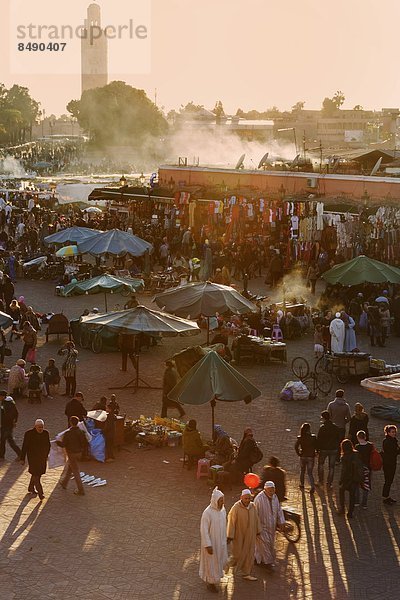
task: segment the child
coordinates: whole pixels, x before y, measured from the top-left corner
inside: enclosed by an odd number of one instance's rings
[[[322,325],[318,323],[315,327],[314,334],[314,350],[315,358],[319,358],[324,355],[323,336],[322,329]]]

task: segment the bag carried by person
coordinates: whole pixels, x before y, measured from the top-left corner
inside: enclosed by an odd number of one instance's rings
[[[12,351],[9,347],[5,347],[4,352],[4,356],[10,356],[12,355]]]
[[[370,462],[369,466],[372,471],[378,471],[382,469],[383,464],[383,460],[381,455],[374,445],[371,451],[370,458]]]
[[[27,353],[26,356],[26,361],[32,364],[35,363],[36,363],[36,351],[34,348],[30,348]]]

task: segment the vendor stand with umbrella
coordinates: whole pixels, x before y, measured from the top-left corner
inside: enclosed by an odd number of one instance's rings
[[[45,237],[44,242],[48,245],[77,244],[89,239],[102,233],[102,231],[84,227],[73,226],[59,231]]]
[[[88,253],[94,256],[100,256],[106,254],[121,257],[129,254],[136,257],[143,256],[147,250],[152,253],[153,246],[148,242],[132,234],[117,229],[113,229],[99,234],[99,235],[78,243],[79,252],[83,254]]]
[[[105,274],[86,280],[72,282],[63,288],[62,296],[69,296],[83,294],[94,294],[104,292],[105,306],[106,313],[108,309],[107,302],[107,293],[118,293],[120,292],[128,295],[144,288],[144,283],[142,279],[124,278],[109,274]]]
[[[202,315],[207,317],[207,343],[209,343],[209,319],[219,313],[223,314],[229,312],[236,314],[256,313],[258,309],[255,305],[244,297],[232,287],[216,284],[208,281],[190,283],[179,287],[170,289],[160,294],[155,296],[154,300],[158,306],[169,313],[184,317],[188,316],[193,319],[197,319]]]
[[[354,286],[366,283],[374,283],[376,284],[389,282],[395,284],[400,282],[400,269],[391,265],[389,265],[362,255],[351,260],[337,265],[322,274],[322,278],[328,283],[332,285],[339,284],[345,286]]]
[[[174,316],[139,305],[135,308],[122,311],[118,311],[94,316],[82,317],[81,324],[85,327],[96,330],[104,328],[123,335],[135,335],[142,334],[168,336],[185,335],[192,335],[200,332],[198,325],[194,322]],[[136,372],[135,378],[123,386],[109,389],[124,389],[132,386],[135,390],[142,387],[149,389],[159,389],[152,386],[139,377],[139,355],[136,351],[134,359],[134,364]]]
[[[209,351],[206,356],[193,366],[183,377],[168,395],[169,399],[177,401],[181,404],[200,405],[210,403],[212,418],[212,435],[214,431],[215,419],[215,407],[217,402],[234,402],[243,401],[247,404],[261,395],[261,392],[240,373],[219,356],[217,352]]]

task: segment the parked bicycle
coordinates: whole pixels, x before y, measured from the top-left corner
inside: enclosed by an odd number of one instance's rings
[[[305,384],[309,381],[312,381],[312,396],[316,397],[318,391],[327,396],[331,391],[333,383],[331,375],[322,369],[316,369],[315,366],[313,371],[311,371],[308,361],[303,357],[298,357],[294,358],[291,364],[291,369],[294,375]]]

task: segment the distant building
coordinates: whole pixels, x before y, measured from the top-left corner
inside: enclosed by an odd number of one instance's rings
[[[90,36],[90,27],[96,27],[101,28],[101,13],[99,4],[91,3],[87,10],[87,19],[85,19],[84,26],[86,34],[82,36],[81,45],[81,83],[82,93],[87,90],[107,85],[108,81],[108,54],[107,39],[102,29],[100,36],[97,29],[95,36]]]
[[[275,138],[293,142],[295,130],[299,150],[301,147],[304,139],[308,147],[314,146],[320,142],[324,148],[357,148],[364,147],[371,143],[381,143],[390,140],[393,146],[399,125],[399,109],[384,109],[380,111],[354,110],[341,109],[329,116],[318,110],[301,110],[284,113],[274,121]]]

